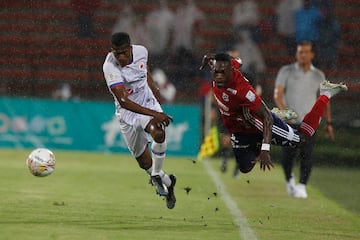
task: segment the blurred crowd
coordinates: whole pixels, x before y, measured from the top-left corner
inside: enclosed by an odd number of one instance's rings
[[[259,45],[268,42],[280,42],[284,47],[287,56],[294,56],[297,43],[306,40],[310,41],[314,44],[316,52],[314,63],[318,68],[336,69],[340,42],[340,26],[334,13],[334,0],[279,0],[273,8],[274,14],[262,16],[259,10],[259,1],[251,0],[239,0],[234,3],[232,15],[227,17],[231,20],[228,27],[232,33],[227,40],[216,44],[214,51],[230,51],[234,55],[242,59],[242,71],[261,95],[262,91],[261,86],[267,67],[264,55]],[[112,27],[112,33],[121,31],[128,32],[132,39],[134,44],[140,44],[146,46],[149,51],[149,65],[151,69],[162,73],[156,76],[162,76],[163,85],[172,85],[173,98],[169,98],[169,103],[174,100],[176,90],[183,91],[200,86],[199,91],[200,97],[208,92],[210,81],[207,73],[198,73],[197,68],[204,52],[204,38],[199,34],[200,30],[209,28],[209,19],[197,4],[196,0],[187,0],[182,4],[168,6],[170,1],[164,0],[152,1],[151,8],[142,15],[135,11],[131,1],[122,1],[119,14]],[[93,19],[96,9],[101,5],[101,0],[72,0],[72,6],[78,17],[79,31],[79,37],[93,38],[97,36],[94,26]]]
[[[138,44],[146,46],[149,52],[149,66],[158,73],[161,72],[161,75],[155,74],[154,80],[159,83],[161,89],[163,79],[166,79],[168,89],[164,89],[164,96],[166,91],[174,92],[175,88],[181,91],[192,86],[192,81],[183,81],[183,79],[194,79],[197,75],[195,66],[197,62],[195,50],[198,49],[201,40],[196,34],[205,19],[205,15],[195,4],[194,0],[187,0],[184,5],[180,5],[174,10],[169,8],[167,0],[158,0],[154,8],[145,15],[136,15],[130,3],[123,7],[116,22],[112,28],[112,32],[127,32],[132,38],[133,44]],[[168,98],[167,102],[174,100]],[[182,66],[180,72],[178,66]],[[163,76],[159,80],[158,76]],[[169,88],[169,84],[174,87]],[[170,80],[168,76],[172,76]]]

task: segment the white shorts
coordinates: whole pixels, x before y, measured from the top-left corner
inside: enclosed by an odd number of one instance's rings
[[[151,140],[150,135],[144,130],[145,128],[149,122],[149,121],[154,117],[145,115],[137,114],[137,118],[135,120],[133,125],[128,124],[123,121],[120,120],[120,129],[125,141],[127,144],[128,148],[132,155],[136,158],[140,156],[145,150],[146,147]]]

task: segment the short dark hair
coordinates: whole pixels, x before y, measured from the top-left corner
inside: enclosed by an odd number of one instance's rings
[[[314,45],[312,41],[304,40],[302,41],[301,41],[296,45],[299,46],[310,46],[311,47],[311,51],[314,51]]]
[[[215,60],[218,61],[232,62],[231,61],[232,57],[228,54],[226,53],[217,53],[215,56]]]
[[[130,45],[130,38],[129,34],[128,34],[124,32],[119,32],[112,34],[111,39],[111,44],[118,47],[121,46],[126,45]]]

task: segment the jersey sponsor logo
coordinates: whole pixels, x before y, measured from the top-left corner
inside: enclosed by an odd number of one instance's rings
[[[214,95],[215,100],[216,100],[219,107],[220,108],[221,108],[225,111],[229,111],[229,108],[225,105]]]
[[[127,94],[129,95],[133,94],[134,90],[133,92],[133,89],[126,89]]]
[[[251,102],[254,102],[256,98],[255,94],[250,90],[249,90],[246,95],[245,97]]]
[[[230,101],[229,100],[229,96],[225,93],[223,91],[222,95],[222,99],[226,102]]]
[[[234,95],[236,95],[237,94],[237,90],[230,88],[225,89],[230,92]]]
[[[142,87],[138,87],[134,89],[133,89],[130,88],[126,89],[126,91],[129,95],[137,93],[143,92],[145,88],[144,86],[140,86]]]
[[[136,76],[133,81],[133,82],[140,81],[144,81],[145,80],[146,82],[146,74],[141,74],[140,76]]]

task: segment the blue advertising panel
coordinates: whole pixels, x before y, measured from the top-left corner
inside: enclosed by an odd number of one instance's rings
[[[0,98],[0,147],[28,148],[45,147],[52,149],[78,150],[91,151],[114,152],[128,152],[127,147],[121,135],[119,125],[114,116],[114,104],[110,102],[91,102],[73,101],[67,102],[51,100],[8,98]],[[195,105],[169,105],[163,107],[165,112],[174,117],[174,121],[166,130],[168,146],[168,155],[191,156],[197,155],[200,139],[200,108]]]

